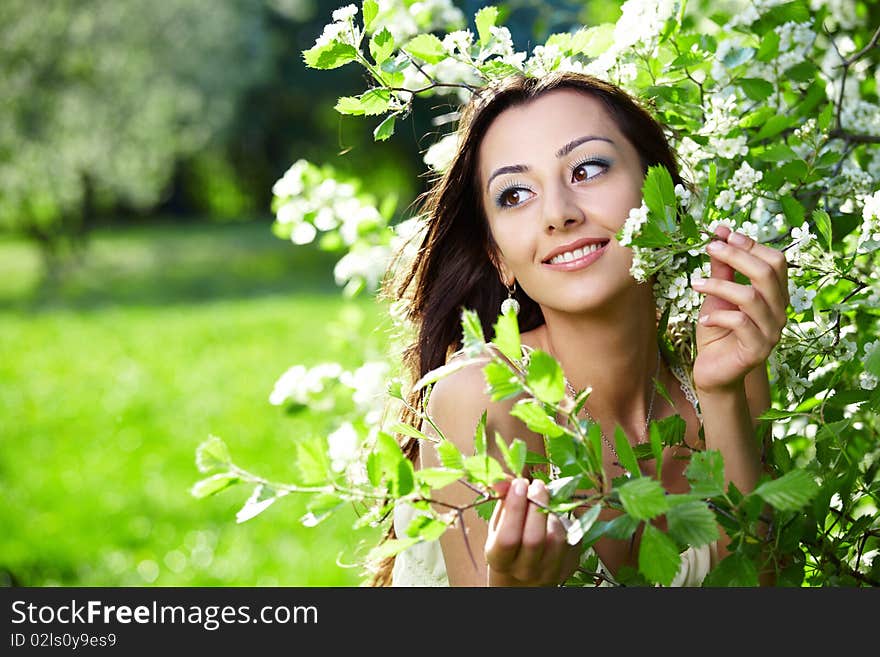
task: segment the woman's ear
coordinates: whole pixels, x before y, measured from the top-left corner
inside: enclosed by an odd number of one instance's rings
[[[491,252],[489,255],[491,262],[498,273],[500,282],[506,287],[511,287],[514,283],[516,279],[513,273],[507,266],[503,256],[496,252]]]

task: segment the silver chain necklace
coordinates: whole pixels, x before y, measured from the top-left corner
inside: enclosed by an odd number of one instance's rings
[[[652,418],[654,401],[656,396],[656,385],[652,385],[652,394],[650,399],[648,412],[645,424],[645,435],[647,436],[648,429]],[[609,441],[600,425],[600,434],[602,439],[608,446],[619,462],[619,455],[613,444]],[[577,399],[578,394],[566,377],[565,382],[566,388],[571,395],[573,401]],[[657,379],[659,373],[660,363],[660,352],[658,348],[657,363],[653,379]],[[598,423],[592,416],[584,405],[582,409],[584,413],[591,422],[598,425]],[[639,439],[638,445],[647,441]]]

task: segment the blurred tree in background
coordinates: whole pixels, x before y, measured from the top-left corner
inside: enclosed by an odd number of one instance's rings
[[[59,0],[49,3],[26,0],[7,0],[0,5],[0,78],[3,82],[0,106],[0,176],[4,182],[0,203],[0,226],[36,239],[50,260],[82,240],[96,216],[120,206],[141,211],[155,208],[167,188],[175,160],[201,150],[229,129],[242,91],[267,76],[269,53],[265,39],[261,0],[228,0],[209,4],[195,0],[166,0],[160,3],[108,0]]]

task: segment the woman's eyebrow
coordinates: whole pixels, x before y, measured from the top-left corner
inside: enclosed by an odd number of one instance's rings
[[[556,154],[557,159],[561,158],[569,154],[575,148],[585,142],[597,140],[604,141],[613,145],[615,143],[611,139],[599,136],[587,135],[575,139],[571,141],[558,150]],[[529,171],[531,167],[524,164],[517,164],[504,166],[497,169],[492,173],[487,182],[486,187],[487,193],[493,179],[498,176],[507,173],[521,173]]]

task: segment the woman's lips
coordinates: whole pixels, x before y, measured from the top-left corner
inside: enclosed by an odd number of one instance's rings
[[[600,257],[604,254],[610,242],[598,249],[573,260],[559,263],[542,263],[548,268],[559,271],[572,271],[582,269],[589,266]]]

